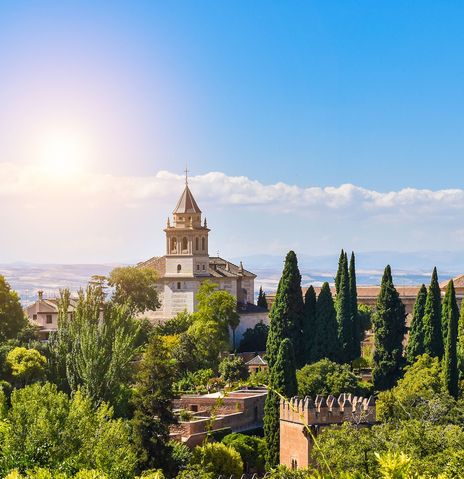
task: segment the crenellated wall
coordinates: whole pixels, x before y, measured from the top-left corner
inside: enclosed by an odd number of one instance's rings
[[[375,423],[376,419],[375,401],[373,397],[366,398],[343,393],[337,398],[332,395],[327,397],[318,396],[314,399],[307,397],[303,398],[295,397],[288,400],[281,400],[280,405],[280,463],[294,469],[307,467],[310,463],[310,455],[313,444],[313,437],[316,437],[322,428],[332,425],[340,425],[347,422],[361,426],[367,426]]]

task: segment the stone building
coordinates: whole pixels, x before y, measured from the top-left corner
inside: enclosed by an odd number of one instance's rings
[[[292,469],[305,468],[311,464],[311,453],[314,440],[324,427],[342,425],[345,421],[361,427],[365,427],[374,424],[376,420],[375,400],[372,396],[368,398],[357,397],[350,394],[342,394],[337,398],[331,395],[327,397],[317,396],[314,401],[310,398],[303,398],[294,397],[289,401],[281,400],[280,407],[280,463]]]
[[[170,427],[170,433],[171,439],[177,440],[192,448],[202,443],[207,435],[208,431],[212,434],[227,434],[233,432],[249,432],[263,427],[264,405],[268,390],[262,388],[235,390],[226,394],[222,392],[200,395],[184,395],[173,401],[174,410],[178,417],[178,423]],[[189,413],[187,418],[185,412]]]
[[[159,275],[159,295],[161,306],[158,310],[143,314],[156,322],[161,322],[174,316],[178,313],[183,311],[194,312],[196,308],[196,294],[202,282],[207,279],[216,284],[221,289],[229,292],[236,298],[241,319],[240,324],[236,332],[236,337],[240,338],[246,328],[252,327],[260,320],[267,321],[267,312],[254,305],[254,282],[256,275],[245,269],[242,263],[238,265],[217,256],[209,256],[209,237],[210,229],[207,224],[206,218],[202,219],[202,213],[190,190],[188,183],[186,178],[185,188],[173,212],[173,217],[168,219],[164,230],[166,237],[166,255],[158,257],[154,257],[138,264],[138,266],[153,268]]]

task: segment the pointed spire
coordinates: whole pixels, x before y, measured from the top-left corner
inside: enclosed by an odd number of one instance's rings
[[[239,271],[240,274],[243,274],[244,272],[243,264],[241,260],[240,262]]]
[[[170,219],[168,216],[167,221],[167,226],[169,229],[170,225]]]

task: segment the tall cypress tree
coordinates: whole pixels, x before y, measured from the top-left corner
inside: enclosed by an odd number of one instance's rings
[[[441,358],[444,352],[443,335],[441,323],[441,293],[438,281],[437,269],[436,266],[433,270],[431,281],[428,291],[423,320],[424,332],[424,352],[432,356]]]
[[[351,313],[352,333],[352,342],[351,359],[353,360],[361,356],[361,351],[362,333],[359,314],[358,314],[357,291],[355,257],[354,252],[352,252],[349,267],[349,280],[350,302]]]
[[[416,358],[424,353],[424,331],[423,318],[425,310],[425,306],[427,297],[427,289],[423,283],[418,292],[414,306],[413,315],[411,323],[408,342],[406,350],[406,356],[409,363],[411,364],[415,362]]]
[[[464,377],[464,298],[461,303],[461,307],[459,320],[458,325],[458,344],[457,349],[458,363],[458,367],[461,379]]]
[[[314,336],[314,345],[311,359],[313,363],[327,357],[332,361],[339,361],[342,355],[341,348],[338,336],[338,329],[335,306],[329,284],[330,283],[324,282],[316,302],[316,326]]]
[[[257,302],[257,306],[258,306],[267,310],[268,308],[266,295],[262,288],[263,287],[260,287]]]
[[[458,367],[457,349],[458,329],[459,311],[456,299],[454,284],[452,279],[448,284],[446,294],[448,299],[446,311],[447,315],[446,322],[448,329],[446,337],[443,370],[444,385],[449,394],[456,399],[459,393],[458,382],[459,378]]]
[[[373,317],[373,322],[375,342],[373,377],[374,385],[377,390],[384,390],[393,387],[400,376],[403,363],[403,340],[405,332],[405,308],[399,297],[398,293],[394,286],[390,266],[388,265],[385,269],[382,280],[380,293],[377,299],[376,310]]]
[[[340,358],[342,362],[350,362],[352,356],[353,334],[352,317],[350,291],[348,267],[346,255],[344,255],[344,259],[342,263],[339,278],[339,286],[336,300],[337,310],[338,335],[342,353]]]
[[[270,370],[269,385],[270,387],[266,398],[264,414],[264,431],[266,443],[266,468],[269,469],[279,465],[280,435],[280,394],[286,398],[290,398],[297,395],[297,386],[295,360],[291,341],[285,338],[281,343],[274,366]]]
[[[443,343],[446,350],[446,340],[448,332],[448,322],[450,313],[450,309],[453,308],[452,291],[449,287],[449,283],[448,283],[444,298],[443,297],[441,312],[441,321],[442,331]],[[453,290],[454,288],[454,281],[453,283]]]
[[[276,360],[280,345],[285,338],[290,338],[295,354],[296,362],[298,366],[304,363],[304,358],[302,352],[302,324],[304,312],[304,305],[301,287],[301,276],[298,267],[296,254],[291,250],[286,257],[283,272],[278,287],[275,300],[269,316],[270,320],[270,328],[266,348],[266,356],[269,367],[272,367]]]
[[[316,320],[316,294],[312,285],[308,287],[308,288],[305,294],[304,301],[303,337],[305,363],[310,363],[313,361],[315,342],[315,334],[317,325]]]
[[[342,249],[340,253],[338,264],[337,272],[335,278],[335,285],[336,293],[338,296],[340,281],[341,277],[344,266],[345,260],[345,253],[343,249]]]

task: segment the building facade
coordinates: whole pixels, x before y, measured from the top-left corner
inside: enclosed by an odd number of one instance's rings
[[[252,327],[260,320],[267,321],[267,312],[254,306],[254,282],[256,275],[244,268],[242,263],[236,265],[222,258],[209,255],[209,235],[210,231],[206,219],[202,219],[202,213],[190,190],[187,180],[185,188],[173,212],[172,218],[168,218],[164,231],[166,236],[166,255],[158,257],[154,257],[137,265],[141,267],[153,268],[158,273],[159,281],[159,297],[161,306],[158,310],[143,314],[155,322],[161,322],[171,318],[183,311],[192,312],[196,311],[196,294],[202,282],[207,279],[218,285],[219,289],[224,290],[236,297],[241,318],[241,323],[237,331],[238,338],[247,327]]]
[[[365,427],[375,424],[376,418],[375,400],[372,396],[368,398],[357,397],[350,394],[342,394],[337,398],[331,395],[327,397],[317,396],[314,401],[310,397],[302,398],[294,397],[289,401],[281,400],[280,407],[280,463],[292,469],[306,468],[312,463],[311,454],[315,439],[322,429],[329,426],[341,426],[345,421],[360,427]]]

